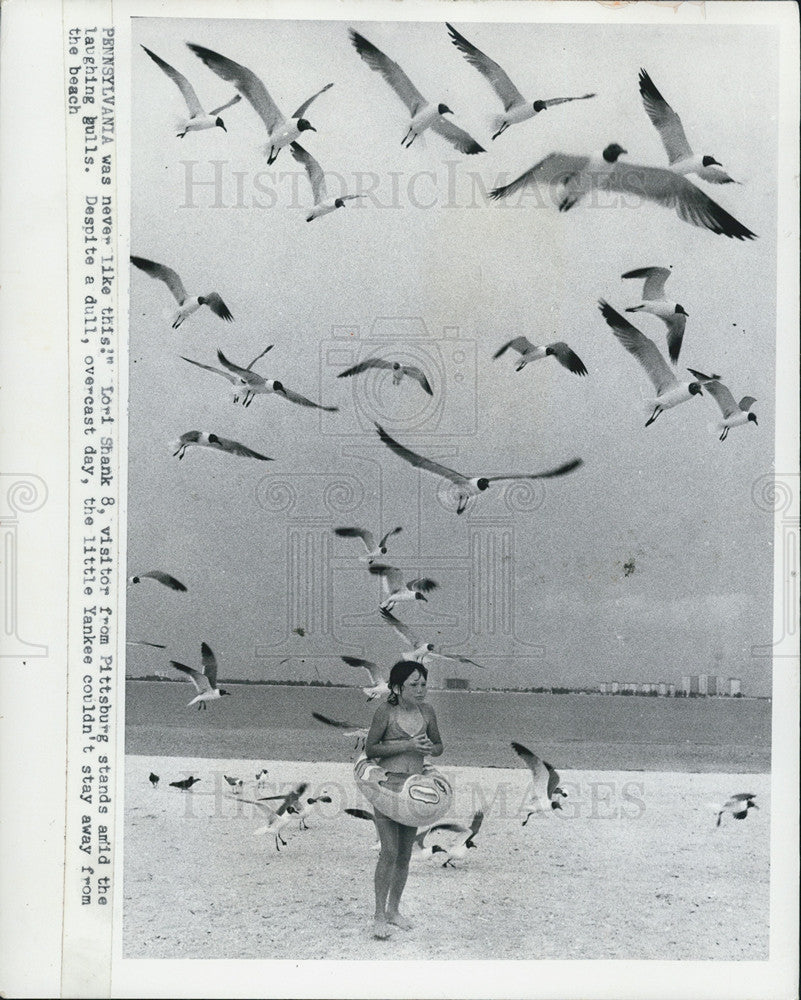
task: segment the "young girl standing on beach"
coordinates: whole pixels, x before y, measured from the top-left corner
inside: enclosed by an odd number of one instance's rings
[[[366,739],[365,753],[368,758],[379,760],[388,774],[383,784],[393,791],[403,786],[409,775],[423,773],[425,756],[438,756],[444,752],[433,707],[425,703],[427,678],[427,669],[415,661],[400,661],[393,666],[388,679],[390,694],[386,703],[380,705],[376,711]],[[408,930],[413,924],[399,912],[399,903],[406,882],[416,827],[400,824],[374,808],[375,822],[382,845],[375,873],[375,912],[373,935],[381,940],[390,936],[390,924]]]

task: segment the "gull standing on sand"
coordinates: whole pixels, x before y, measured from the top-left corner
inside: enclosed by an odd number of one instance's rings
[[[290,144],[290,151],[293,158],[304,166],[311,186],[314,202],[314,207],[306,217],[306,221],[310,222],[345,206],[346,201],[365,197],[365,194],[345,194],[333,199],[328,196],[325,180],[324,173],[317,160],[306,150],[296,142]]]
[[[170,661],[171,666],[188,676],[198,693],[187,705],[188,707],[194,704],[198,704],[198,710],[207,708],[209,702],[231,694],[225,690],[217,687],[217,675],[218,667],[216,659],[210,647],[203,641],[201,648],[202,671],[187,666],[176,661]]]
[[[201,780],[201,779],[192,776],[182,780],[170,782],[170,787],[176,787],[183,791],[187,791],[191,789],[193,785]]]
[[[402,527],[398,526],[388,531],[377,544],[374,534],[368,530],[355,527],[339,527],[334,529],[334,533],[341,537],[357,537],[361,539],[366,550],[366,555],[360,556],[359,561],[371,565],[374,560],[387,554],[386,544],[389,538],[402,531]]]
[[[405,376],[417,382],[427,394],[433,396],[433,392],[425,373],[417,366],[403,364],[397,361],[392,361],[379,358],[369,358],[341,372],[336,376],[340,378],[353,376],[369,370],[387,370],[393,373],[392,382],[394,386],[398,386]]]
[[[384,591],[387,595],[380,605],[380,609],[391,611],[395,604],[399,602],[420,600],[427,601],[425,594],[430,593],[439,586],[437,582],[430,578],[416,578],[404,583],[400,570],[394,567],[386,565],[370,565],[369,572],[374,575],[378,575],[382,577]]]
[[[636,306],[626,308],[625,312],[647,312],[656,316],[664,322],[667,327],[667,339],[669,356],[674,365],[677,363],[683,339],[688,314],[680,304],[665,299],[664,291],[666,282],[671,274],[670,268],[658,267],[643,267],[624,273],[621,277],[625,279],[644,279],[643,294],[643,302]]]
[[[521,758],[531,772],[533,780],[531,795],[535,803],[535,808],[529,810],[522,822],[523,827],[527,824],[529,818],[536,813],[542,811],[562,809],[561,800],[567,797],[567,792],[559,786],[560,777],[557,771],[549,764],[522,745],[516,742],[511,742],[512,748]]]
[[[575,97],[553,98],[531,102],[526,100],[499,64],[495,62],[456,31],[451,24],[445,23],[452,42],[462,53],[468,62],[488,80],[503,104],[504,113],[495,117],[493,126],[496,130],[492,137],[493,141],[512,125],[523,122],[552,107],[569,102],[594,98],[596,93],[590,93]]]
[[[753,793],[736,793],[729,798],[721,807],[714,807],[718,810],[717,814],[716,827],[720,826],[724,812],[731,812],[733,818],[739,820],[744,820],[751,808],[756,809],[760,808],[754,802],[756,795]]]
[[[173,315],[171,324],[173,329],[179,328],[186,318],[191,315],[204,305],[208,306],[214,314],[227,322],[233,321],[233,316],[217,292],[213,292],[198,296],[190,297],[187,292],[178,274],[170,268],[147,259],[132,255],[129,260],[137,267],[153,278],[164,282],[171,292],[179,305],[179,309]]]
[[[201,431],[194,430],[183,433],[176,441],[171,442],[170,446],[173,450],[173,457],[177,457],[182,460],[188,448],[194,446],[205,447],[225,452],[240,457],[247,457],[265,461],[272,461],[273,459],[255,451],[235,441],[223,438],[215,434]]]
[[[296,140],[302,132],[315,129],[304,115],[314,100],[332,87],[334,83],[329,83],[301,104],[289,120],[285,119],[260,79],[249,69],[211,50],[193,43],[187,43],[188,47],[202,60],[204,64],[220,77],[229,82],[248,100],[264,123],[268,134],[268,141],[263,150],[267,157],[268,166],[274,162],[282,148]]]
[[[243,779],[236,778],[225,775],[223,775],[224,779],[231,789],[232,794],[237,795],[241,795],[243,790],[244,783]]]
[[[151,784],[154,788],[159,784],[160,777],[153,772],[149,773],[149,780]]]
[[[633,355],[644,369],[656,389],[656,397],[648,403],[654,410],[646,423],[646,427],[653,423],[661,412],[676,406],[702,393],[701,383],[697,381],[680,383],[654,342],[639,331],[603,300],[599,300],[599,308],[604,318],[616,337],[629,353]]]
[[[338,407],[319,404],[299,394],[285,388],[279,380],[266,379],[251,370],[253,365],[271,349],[273,345],[268,345],[245,369],[229,361],[221,350],[217,349],[217,357],[224,370],[182,356],[182,359],[196,366],[225,377],[233,386],[233,402],[238,403],[241,399],[243,407],[249,406],[256,394],[277,394],[289,401],[308,408],[315,408],[331,412],[338,412]]]
[[[328,726],[342,730],[342,734],[347,737],[355,738],[354,749],[364,749],[365,744],[368,731],[368,727],[360,726],[357,724],[335,720],[320,713],[312,711],[312,716],[318,721]]]
[[[680,117],[665,100],[646,71],[640,68],[639,79],[639,88],[646,113],[658,132],[669,159],[669,169],[680,175],[694,173],[703,180],[715,184],[737,183],[725,171],[720,163],[711,155],[696,155],[688,143]]]
[[[579,457],[552,469],[537,473],[519,473],[490,476],[468,476],[451,469],[422,456],[394,440],[380,425],[376,424],[377,433],[385,445],[397,455],[413,466],[434,474],[453,484],[453,488],[457,501],[456,514],[462,514],[469,500],[487,490],[492,483],[502,481],[528,480],[559,477],[577,469],[583,463]]]
[[[362,689],[367,698],[368,702],[382,698],[388,697],[390,690],[387,682],[379,676],[377,664],[364,659],[350,656],[342,656],[341,659],[348,665],[361,668],[367,671],[370,677],[371,683],[371,687],[366,687]]]
[[[430,128],[462,153],[471,155],[486,151],[469,134],[442,116],[453,113],[447,105],[440,103],[436,106],[428,103],[400,66],[360,34],[350,28],[349,34],[355,49],[370,68],[380,74],[406,106],[411,116],[409,128],[401,144],[409,148],[417,137]]]
[[[515,367],[516,372],[520,371],[532,362],[549,357],[555,357],[558,362],[569,371],[580,376],[587,376],[587,369],[576,353],[564,342],[553,342],[549,344],[540,346],[532,344],[525,336],[520,336],[508,341],[497,350],[493,356],[493,360],[500,358],[509,348],[517,351],[521,356]]]
[[[496,200],[541,183],[556,188],[559,211],[568,211],[592,189],[612,191],[653,202],[666,208],[673,208],[682,221],[737,240],[756,239],[756,234],[749,230],[684,176],[666,168],[619,162],[619,157],[627,152],[616,143],[611,143],[598,155],[584,156],[555,152],[548,155],[509,184],[492,190],[489,197]]]
[[[186,592],[187,588],[184,584],[171,575],[158,570],[152,570],[134,575],[128,578],[128,583],[132,585],[138,584],[144,579],[153,579],[172,590],[180,592]]]
[[[407,625],[399,620],[389,611],[381,608],[380,612],[382,619],[390,625],[396,633],[412,649],[404,654],[404,659],[411,660],[427,665],[426,661],[432,658],[444,659],[485,669],[482,665],[467,657],[455,654],[449,654],[439,651],[432,642],[423,642],[419,636]]]
[[[142,44],[141,46],[148,55],[178,87],[187,105],[189,112],[189,118],[182,120],[177,133],[177,138],[183,138],[189,131],[198,131],[218,127],[227,132],[223,119],[218,114],[240,101],[242,96],[238,93],[226,103],[206,113],[201,104],[194,89],[186,77]]]
[[[702,383],[704,388],[715,400],[721,411],[723,418],[717,425],[716,430],[722,431],[718,440],[723,441],[727,438],[729,430],[733,427],[744,425],[751,421],[758,426],[757,416],[749,410],[757,400],[750,396],[744,396],[738,404],[728,387],[715,376],[707,376],[702,373],[692,369],[687,370]]]

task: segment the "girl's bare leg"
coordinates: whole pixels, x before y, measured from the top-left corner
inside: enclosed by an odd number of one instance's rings
[[[373,936],[380,939],[387,939],[390,935],[386,912],[387,900],[391,885],[393,872],[396,866],[398,851],[398,835],[399,825],[377,810],[374,810],[375,823],[380,839],[381,847],[374,878],[375,896],[375,909],[373,929]]]
[[[392,871],[385,908],[385,921],[403,929],[410,929],[413,925],[404,915],[399,912],[399,904],[407,879],[413,843],[417,832],[414,827],[398,825],[398,845],[395,865]]]

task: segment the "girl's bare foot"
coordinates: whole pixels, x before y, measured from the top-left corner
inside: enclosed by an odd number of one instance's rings
[[[415,925],[404,916],[399,913],[388,914],[386,918],[387,922],[404,930],[409,930]]]
[[[377,939],[384,940],[388,939],[391,934],[391,930],[386,919],[379,918],[375,918],[373,925],[373,937]]]

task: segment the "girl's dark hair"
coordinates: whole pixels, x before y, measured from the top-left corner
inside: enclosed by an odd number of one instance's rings
[[[405,683],[408,678],[415,672],[419,672],[425,680],[428,675],[427,667],[415,661],[408,660],[404,660],[396,663],[391,669],[388,680],[388,685],[391,692],[387,700],[388,704],[393,705],[398,705],[398,691]]]

